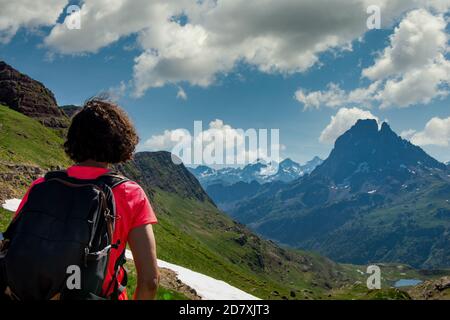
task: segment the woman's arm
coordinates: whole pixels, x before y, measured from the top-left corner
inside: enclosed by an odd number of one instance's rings
[[[135,228],[130,232],[128,240],[133,257],[137,272],[137,285],[134,297],[135,300],[150,300],[155,299],[159,281],[159,272],[157,264],[156,247],[156,243],[151,223],[146,225],[140,226]]]

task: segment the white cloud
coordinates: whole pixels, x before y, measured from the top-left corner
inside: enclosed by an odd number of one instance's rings
[[[90,52],[94,53],[103,47],[107,46],[115,42],[121,38],[141,31],[149,27],[153,24],[163,23],[171,11],[169,3],[165,5],[163,1],[129,0],[86,0],[82,3],[80,12],[81,24],[81,30],[71,30],[66,27],[65,23],[56,24],[49,34],[45,39],[45,44],[50,48],[57,52],[64,54],[74,54]]]
[[[449,94],[448,87],[450,80],[450,61],[444,59],[438,63],[433,63],[421,69],[414,70],[405,74],[400,80],[392,79],[387,81],[382,91],[378,92],[376,99],[382,102],[380,107],[383,108],[394,106],[401,107],[406,107],[420,103],[425,104],[430,103],[433,99],[442,98]]]
[[[407,129],[409,130],[405,130],[400,133],[400,135],[403,139],[410,140],[411,138],[417,131],[412,129]]]
[[[345,91],[340,88],[338,84],[330,83],[326,91],[318,91],[308,92],[303,89],[298,89],[295,93],[295,99],[304,105],[304,108],[307,109],[315,108],[317,109],[324,105],[328,107],[336,107],[340,106],[345,103],[346,97]]]
[[[188,99],[188,97],[184,89],[180,86],[179,85],[176,97],[179,99],[186,100]]]
[[[133,34],[138,34],[138,45],[142,51],[135,59],[133,74],[135,96],[142,96],[148,89],[186,81],[192,85],[207,86],[213,83],[218,75],[230,72],[238,62],[245,62],[267,73],[277,72],[287,74],[305,71],[319,61],[319,54],[328,50],[348,50],[353,41],[360,38],[367,30],[366,21],[368,17],[366,10],[369,5],[379,5],[383,16],[383,25],[388,26],[405,11],[418,6],[437,6],[432,2],[421,0],[408,1],[398,0],[344,0],[340,1],[290,0],[230,0],[226,1],[206,0],[202,1],[190,0],[170,1],[156,0],[152,1],[140,0],[85,0],[81,9],[82,30],[69,30],[61,24],[57,24],[45,40],[46,45],[54,51],[65,54],[95,52],[121,38]],[[185,14],[187,23],[182,24],[172,17]]]
[[[328,85],[326,90],[309,92],[301,88],[296,91],[294,98],[302,104],[304,105],[304,109],[318,109],[322,106],[333,108],[340,107],[344,105],[363,105],[370,107],[381,82],[374,82],[366,88],[358,88],[352,91],[348,92],[340,88],[339,84],[331,83]]]
[[[203,158],[203,164],[242,164],[254,162],[259,158],[271,161],[280,162],[279,151],[287,148],[278,141],[271,140],[274,137],[269,130],[266,134],[271,137],[267,141],[261,140],[261,134],[258,130],[250,129],[246,130],[234,128],[219,119],[210,122],[207,129],[199,128],[192,134],[186,129],[165,130],[162,134],[154,135],[144,142],[138,149],[156,151],[162,150],[169,151],[184,159],[184,162],[190,164],[202,164],[198,163],[189,162],[190,156],[180,155],[177,148],[181,146],[189,155],[196,153],[194,160],[199,155],[199,159]],[[216,153],[218,152],[219,161],[213,163]],[[277,154],[271,154],[273,150]]]
[[[68,2],[67,0],[49,0],[45,1],[25,0],[0,0],[0,43],[8,43],[20,28],[23,27],[32,29],[44,26],[50,26],[54,25]]]
[[[123,81],[122,80],[118,86],[116,86],[112,87],[107,90],[106,93],[109,99],[110,99],[113,101],[117,102],[122,98],[125,96],[127,89],[127,84]]]
[[[450,144],[450,117],[442,119],[443,118],[434,117],[426,124],[424,129],[418,132],[411,130],[405,131],[405,138],[407,138],[414,144],[421,146],[432,145],[444,147],[448,147]]]
[[[179,139],[191,139],[191,134],[185,129],[177,129],[173,130],[165,130],[162,134],[154,135],[144,142],[142,149],[145,149],[153,151],[159,151],[163,150],[167,151],[171,151],[174,146],[178,143]]]
[[[427,104],[433,99],[448,95],[448,84],[450,80],[450,61],[446,60],[445,55],[449,50],[446,29],[447,24],[444,17],[440,15],[433,15],[425,10],[420,9],[411,12],[403,19],[390,38],[390,45],[384,51],[380,58],[376,60],[375,64],[362,72],[363,76],[376,80],[387,79],[384,88],[378,93],[377,98],[381,103],[380,108],[392,106],[405,107],[420,103]]]
[[[371,79],[383,79],[392,76],[402,75],[406,72],[422,68],[433,62],[437,59],[441,59],[446,50],[448,42],[448,38],[445,31],[446,23],[443,16],[436,16],[423,9],[419,9],[411,12],[405,17],[395,29],[390,38],[390,44],[376,61],[374,65],[363,70],[362,75]]]
[[[374,81],[366,87],[361,87],[347,93],[332,82],[325,91],[307,92],[303,89],[299,89],[295,94],[296,99],[304,105],[305,109],[323,106],[335,108],[349,105],[362,104],[369,107],[374,104],[378,105],[382,108],[391,107],[406,107],[420,103],[425,104],[430,103],[433,99],[445,97],[449,94],[450,72],[450,61],[446,59],[446,55],[450,50],[448,43],[449,39],[446,29],[447,23],[442,15],[431,13],[423,9],[418,9],[409,12],[398,25],[391,36],[389,45],[376,60],[374,64],[362,71],[362,76]]]
[[[55,23],[68,1],[59,0],[40,1],[24,0],[9,1],[0,0],[0,41],[8,41],[21,26],[33,28],[45,25],[54,27],[43,42],[53,53],[68,54],[94,53],[124,37],[137,34],[137,48],[140,52],[135,59],[133,71],[134,95],[141,96],[149,89],[184,81],[193,85],[208,86],[215,82],[218,76],[232,71],[237,63],[244,62],[256,67],[260,72],[289,74],[304,71],[318,63],[320,53],[330,50],[351,50],[352,42],[361,38],[367,30],[366,23],[368,16],[366,10],[369,5],[378,5],[381,9],[383,27],[388,27],[404,13],[415,8],[426,8],[436,13],[448,11],[450,0],[343,0],[339,1],[291,0],[205,0],[201,1],[193,0],[166,1],[162,0],[85,0],[81,2],[81,30],[69,30],[64,23]],[[418,17],[410,16],[398,30],[398,35],[393,36],[391,48],[386,50],[375,65],[365,72],[372,78],[385,72],[395,74],[394,69],[410,70],[411,65],[420,64],[441,50],[444,39],[440,30],[443,22],[417,13]],[[408,52],[408,46],[413,50],[418,50],[416,61],[403,57]],[[388,100],[401,101],[387,91],[378,98]],[[408,34],[421,34],[412,38],[420,40],[407,42]],[[176,16],[185,16],[181,24]]]
[[[348,130],[360,119],[374,119],[378,122],[380,120],[369,111],[363,110],[355,107],[353,108],[343,108],[339,109],[335,116],[332,116],[330,122],[327,126],[322,132],[319,139],[320,143],[333,144],[337,138]]]

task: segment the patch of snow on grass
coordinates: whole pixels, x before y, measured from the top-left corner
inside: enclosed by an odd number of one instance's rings
[[[225,282],[205,275],[180,266],[163,261],[158,259],[158,266],[160,267],[169,269],[177,273],[178,279],[190,287],[196,290],[197,294],[201,296],[205,300],[258,300],[260,299],[247,293],[237,288],[232,286]],[[132,253],[127,249],[126,256],[127,259],[132,259]]]
[[[21,199],[9,199],[5,201],[6,202],[2,204],[2,207],[6,210],[15,212],[19,206],[21,201]]]
[[[179,280],[197,291],[197,294],[206,300],[258,300],[260,299],[247,293],[222,281],[174,264],[169,263],[158,259],[158,263],[159,267],[170,269],[177,273]],[[21,199],[8,199],[2,206],[4,209],[15,212],[20,204]],[[131,260],[133,259],[131,251],[126,250],[126,258]]]

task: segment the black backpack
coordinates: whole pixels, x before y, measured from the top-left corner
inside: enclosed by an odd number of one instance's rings
[[[125,261],[125,249],[121,254],[115,266],[115,273],[107,291],[113,293],[108,296],[102,296],[102,289],[105,279],[110,252],[118,249],[119,243],[112,243],[116,217],[112,188],[128,180],[120,175],[108,173],[94,180],[82,180],[69,177],[65,171],[54,171],[46,174],[44,182],[34,186],[30,192],[27,201],[21,211],[11,223],[3,236],[4,238],[0,247],[0,299],[27,300],[90,300],[117,299],[126,286],[126,273],[122,266]],[[125,275],[123,283],[118,284],[117,276],[121,268]]]

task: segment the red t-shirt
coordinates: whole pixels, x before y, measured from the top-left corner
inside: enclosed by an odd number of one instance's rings
[[[157,218],[145,193],[141,187],[136,183],[132,181],[127,181],[114,188],[113,192],[115,200],[117,218],[113,238],[113,244],[120,240],[120,245],[118,250],[112,250],[108,266],[103,290],[106,291],[114,273],[114,266],[120,254],[126,247],[129,232],[133,229],[140,226],[148,224],[153,224],[157,223]],[[72,166],[67,169],[68,176],[80,179],[95,179],[109,171],[108,169],[104,168],[81,166]],[[28,199],[28,195],[33,186],[43,182],[45,178],[39,178],[33,182],[31,186],[23,198],[16,212],[18,214]],[[119,296],[119,300],[128,300],[126,290]],[[119,272],[118,281],[123,280],[123,272]]]

